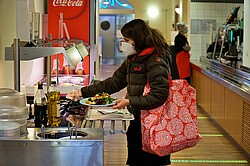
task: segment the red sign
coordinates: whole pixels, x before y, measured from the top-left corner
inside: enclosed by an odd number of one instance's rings
[[[48,33],[51,34],[53,39],[58,39],[60,13],[63,13],[63,23],[65,23],[67,27],[68,32],[71,39],[79,39],[86,43],[90,44],[90,35],[89,37],[90,31],[90,4],[90,0],[48,0]],[[89,74],[89,56],[87,56],[84,60],[83,69],[84,67],[84,74]],[[60,69],[62,66],[63,62],[63,58],[59,56],[60,64]],[[64,38],[66,38],[66,34],[64,32]],[[52,60],[56,57],[54,56],[53,55]]]
[[[52,11],[58,16],[62,13],[64,14],[64,19],[73,19],[78,17],[83,14],[86,9],[86,7],[88,7],[87,1],[85,0],[53,0],[53,7],[56,7],[56,10]],[[73,11],[75,12],[72,12]]]
[[[49,34],[51,34],[54,39],[58,37],[60,13],[63,13],[63,22],[66,23],[70,38],[78,39],[82,40],[87,43],[89,43],[89,27],[90,21],[89,14],[90,10],[89,1],[91,0],[48,0],[48,28]]]

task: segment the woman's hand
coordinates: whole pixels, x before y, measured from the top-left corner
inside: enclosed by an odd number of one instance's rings
[[[123,109],[127,106],[129,105],[129,99],[119,99],[115,100],[116,104],[114,106],[113,104],[113,109]]]
[[[190,51],[191,49],[191,48],[187,43],[184,47],[183,45],[183,49],[186,51]]]
[[[81,89],[74,89],[72,92],[68,93],[68,95],[66,97],[74,101],[77,101],[81,99],[82,97]]]

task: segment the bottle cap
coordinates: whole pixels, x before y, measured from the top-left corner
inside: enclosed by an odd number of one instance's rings
[[[43,89],[43,84],[44,83],[40,82],[38,84],[38,89]]]

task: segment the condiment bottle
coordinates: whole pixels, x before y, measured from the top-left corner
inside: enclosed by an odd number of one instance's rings
[[[35,127],[41,127],[42,123],[45,126],[47,126],[48,119],[47,114],[47,98],[45,93],[43,89],[43,85],[40,81],[38,84],[38,89],[34,97],[34,117]]]
[[[49,87],[48,94],[48,125],[52,127],[56,127],[60,126],[61,122],[60,109],[60,92],[56,84],[56,81],[51,81],[51,86]]]

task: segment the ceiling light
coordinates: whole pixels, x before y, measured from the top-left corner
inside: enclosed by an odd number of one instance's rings
[[[152,7],[148,8],[148,9],[147,13],[150,18],[155,18],[159,15],[159,11],[157,7]]]

